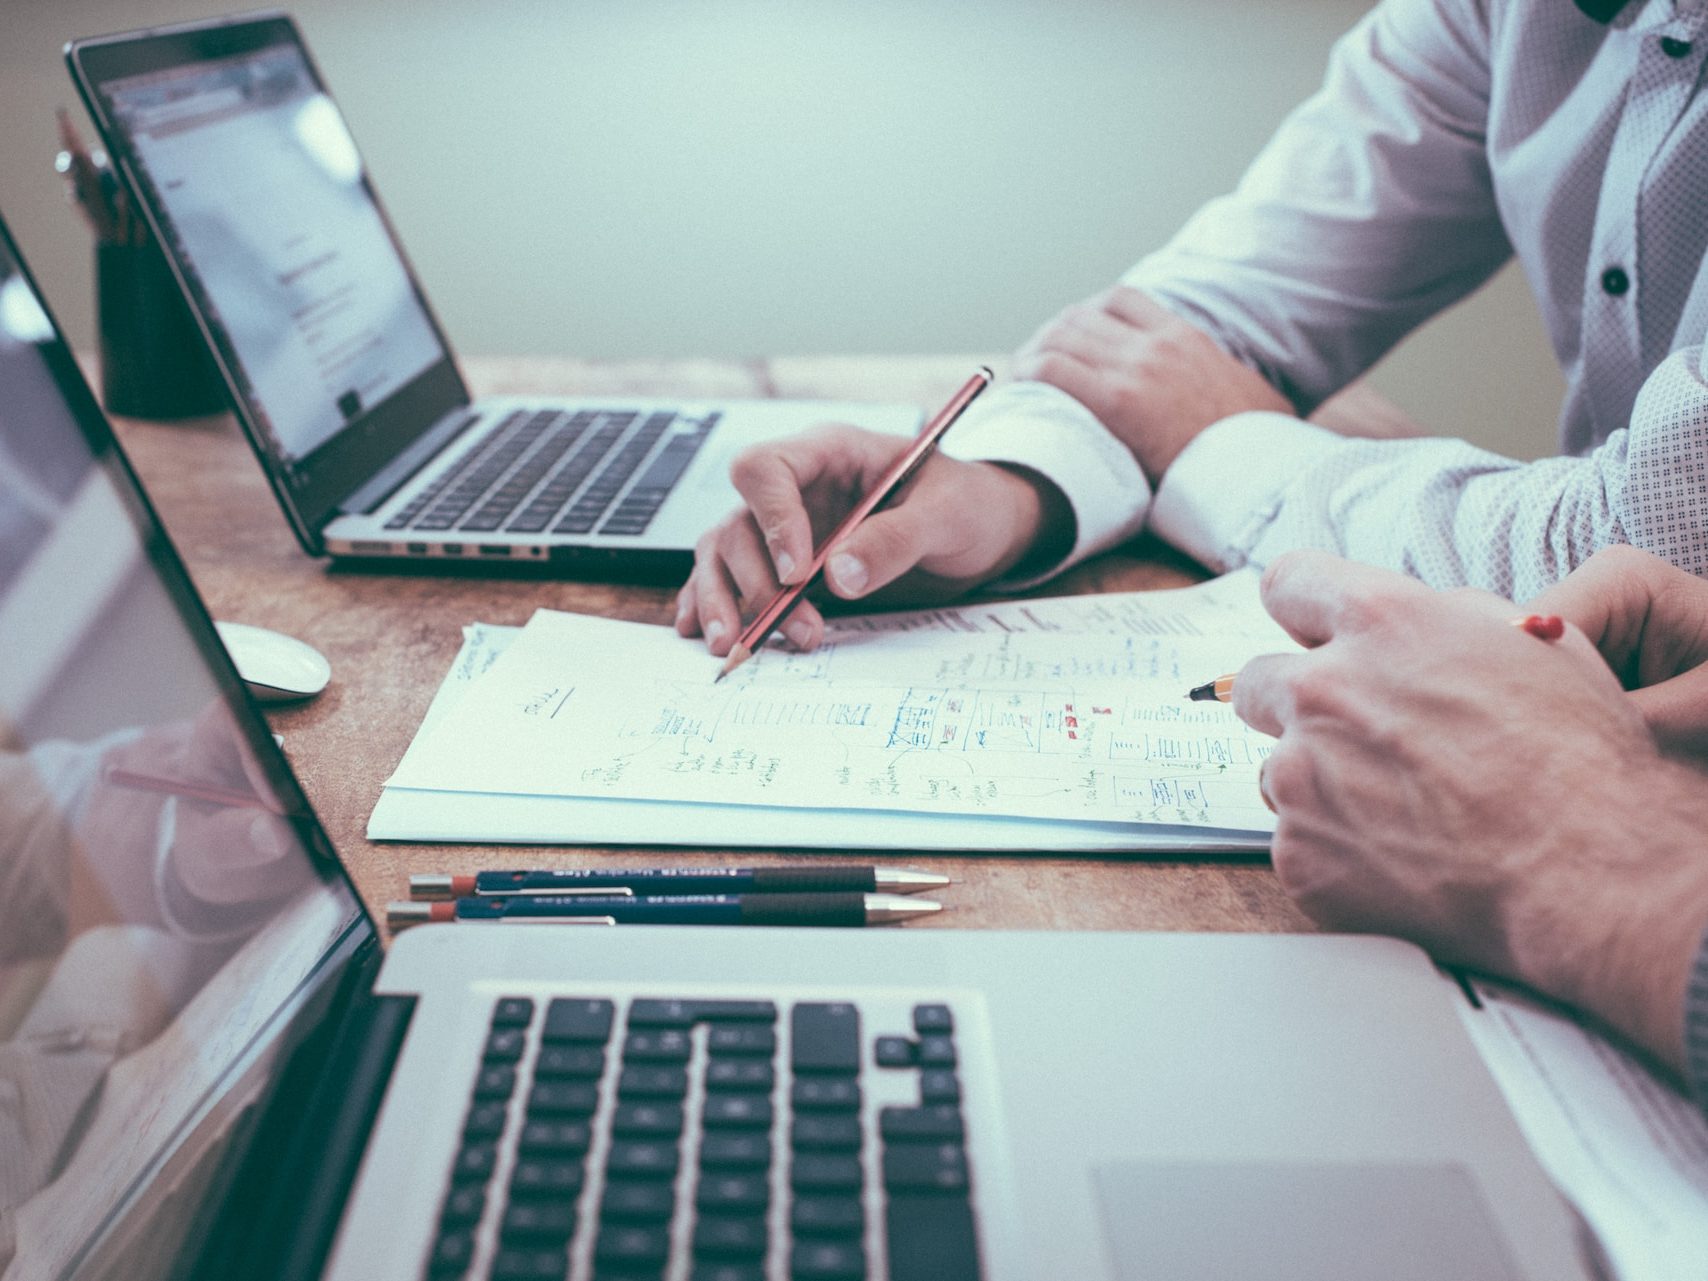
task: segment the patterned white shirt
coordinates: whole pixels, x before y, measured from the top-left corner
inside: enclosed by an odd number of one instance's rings
[[[1129,537],[1144,523],[1215,570],[1266,561],[1288,547],[1313,546],[1405,570],[1434,585],[1475,584],[1521,600],[1555,581],[1603,545],[1628,541],[1708,576],[1708,379],[1702,345],[1708,326],[1708,13],[1699,0],[1634,0],[1603,25],[1564,0],[1385,0],[1337,44],[1323,89],[1288,117],[1233,193],[1209,204],[1167,245],[1124,277],[1198,324],[1289,396],[1303,415],[1364,372],[1415,326],[1472,291],[1515,255],[1535,293],[1568,387],[1558,426],[1564,456],[1525,465],[1453,440],[1355,441],[1277,413],[1242,414],[1212,426],[1182,452],[1154,496],[1131,458],[1080,404],[1042,384],[1016,384],[989,395],[948,439],[949,453],[1019,463],[1050,477],[1065,493],[1078,521],[1071,562]]]

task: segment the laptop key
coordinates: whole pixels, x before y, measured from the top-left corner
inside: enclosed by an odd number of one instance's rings
[[[681,1098],[687,1090],[687,1073],[685,1068],[674,1066],[644,1065],[624,1065],[618,1079],[618,1097],[622,1099],[651,1098]]]
[[[496,1162],[496,1146],[489,1142],[476,1142],[463,1145],[457,1154],[452,1166],[452,1178],[455,1183],[477,1182],[484,1184],[492,1175]]]
[[[603,1049],[591,1046],[561,1045],[544,1047],[535,1061],[534,1073],[536,1080],[579,1079],[595,1080],[604,1074],[605,1058]]]
[[[859,1119],[855,1114],[808,1114],[796,1118],[790,1132],[791,1147],[801,1151],[859,1151],[863,1142],[863,1135]]]
[[[954,1023],[952,1011],[946,1004],[921,1004],[914,1007],[913,1014],[914,1031],[921,1036],[934,1034],[949,1035],[953,1033]]]
[[[532,1021],[534,1006],[533,1000],[526,998],[503,998],[496,1003],[491,1022],[493,1027],[525,1027]]]
[[[755,1262],[711,1261],[698,1261],[689,1276],[689,1281],[765,1281],[763,1264]]]
[[[795,1072],[856,1073],[860,1066],[860,1025],[858,1009],[848,1003],[799,1003],[791,1011],[791,1062]]]
[[[709,1213],[750,1213],[761,1214],[769,1203],[769,1180],[764,1173],[748,1174],[729,1172],[719,1172],[703,1176],[696,1191],[695,1203],[701,1211]]]
[[[612,1124],[612,1133],[617,1136],[638,1138],[675,1137],[681,1134],[685,1122],[681,1104],[658,1102],[641,1103],[620,1103],[616,1109]]]
[[[476,1223],[483,1215],[486,1203],[486,1190],[484,1185],[467,1184],[453,1187],[447,1196],[441,1212],[441,1225],[446,1227],[467,1226]]]
[[[496,1139],[502,1132],[508,1119],[508,1109],[506,1103],[498,1101],[476,1103],[470,1110],[465,1120],[464,1133],[465,1141],[469,1139]]]
[[[614,1004],[608,1000],[587,1000],[559,998],[549,1002],[541,1038],[547,1044],[561,1043],[604,1044],[610,1037],[614,1015]]]
[[[700,1149],[700,1166],[706,1170],[753,1170],[769,1168],[772,1156],[771,1142],[768,1135],[742,1132],[709,1132],[703,1137]]]
[[[878,1067],[887,1068],[908,1068],[915,1065],[917,1054],[916,1043],[906,1037],[892,1036],[882,1036],[876,1039],[874,1050],[874,1059]]]
[[[573,1200],[580,1192],[585,1178],[582,1160],[578,1157],[554,1157],[521,1155],[512,1169],[508,1195],[514,1200],[541,1197]]]
[[[766,1096],[739,1094],[707,1095],[702,1114],[702,1124],[707,1129],[748,1129],[769,1130],[773,1122],[773,1108],[771,1100]]]
[[[567,1243],[576,1227],[576,1213],[574,1203],[541,1200],[514,1203],[506,1207],[500,1223],[500,1234],[506,1244]]]
[[[536,1080],[529,1095],[527,1109],[529,1119],[557,1117],[589,1116],[597,1110],[598,1092],[596,1085],[589,1080]]]
[[[693,1251],[696,1256],[747,1259],[761,1259],[768,1248],[768,1234],[764,1218],[759,1216],[743,1217],[730,1217],[721,1214],[704,1216],[695,1223],[693,1237]]]
[[[595,1246],[595,1259],[597,1264],[630,1265],[662,1265],[668,1257],[669,1245],[668,1227],[659,1225],[623,1225],[602,1225]]]
[[[775,1083],[775,1071],[771,1062],[739,1059],[716,1059],[708,1063],[705,1075],[705,1087],[708,1092],[752,1092],[771,1093]]]
[[[860,1237],[864,1231],[865,1218],[863,1206],[857,1196],[803,1196],[795,1199],[791,1207],[790,1218],[791,1229],[795,1235],[809,1237]]]
[[[666,1030],[629,1032],[623,1047],[624,1063],[685,1063],[691,1052],[691,1043],[686,1033],[678,1030]]]
[[[771,1058],[776,1052],[776,1037],[772,1027],[736,1025],[732,1026],[713,1026],[708,1035],[708,1054],[715,1056],[753,1056]]]
[[[591,1126],[584,1120],[563,1121],[530,1119],[523,1125],[520,1138],[520,1151],[530,1155],[560,1156],[584,1154],[591,1143]]]
[[[566,1249],[532,1248],[500,1248],[494,1257],[491,1272],[492,1281],[560,1281],[567,1271],[568,1263]]]
[[[880,1111],[879,1130],[885,1141],[920,1142],[959,1141],[964,1137],[964,1125],[959,1109],[951,1105],[933,1105],[919,1108],[886,1107]]]
[[[964,1151],[958,1144],[890,1143],[883,1150],[882,1167],[884,1186],[892,1192],[939,1193],[965,1194],[971,1182]]]
[[[489,1035],[484,1050],[483,1057],[486,1062],[515,1062],[520,1058],[526,1046],[526,1033],[524,1029],[507,1027],[493,1030]]]
[[[649,1181],[613,1181],[606,1184],[600,1210],[600,1220],[648,1222],[668,1222],[673,1215],[675,1202],[673,1187],[669,1182]]]
[[[891,1281],[978,1281],[981,1275],[974,1217],[969,1201],[961,1197],[891,1195],[885,1207],[885,1228]]]
[[[866,1261],[863,1247],[858,1241],[807,1241],[795,1243],[790,1256],[790,1276],[793,1281],[853,1281],[866,1276]]]
[[[429,1259],[429,1272],[436,1277],[460,1275],[466,1271],[473,1257],[474,1244],[472,1234],[468,1231],[443,1232],[435,1241]]]
[[[612,1143],[607,1156],[607,1169],[613,1176],[636,1178],[674,1178],[679,1165],[679,1151],[675,1142],[632,1140],[622,1140]]]
[[[791,1085],[791,1105],[797,1111],[855,1111],[860,1107],[861,1093],[857,1078],[851,1075],[816,1079],[796,1079]]]
[[[927,1035],[921,1037],[918,1043],[917,1060],[921,1068],[953,1068],[958,1063],[954,1041],[949,1036]]]
[[[798,1192],[814,1193],[818,1192],[841,1193],[855,1192],[862,1186],[863,1174],[859,1159],[853,1155],[814,1153],[801,1153],[794,1156],[790,1170],[790,1184]]]
[[[955,1071],[944,1069],[929,1069],[921,1072],[919,1078],[921,1104],[958,1103],[961,1098],[961,1091]]]

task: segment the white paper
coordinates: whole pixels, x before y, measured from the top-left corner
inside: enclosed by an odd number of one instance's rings
[[[1540,1163],[1595,1233],[1611,1266],[1624,1281],[1698,1281],[1708,1274],[1708,1122],[1694,1104],[1652,1074],[1639,1060],[1560,1010],[1510,989],[1478,981],[1473,986],[1484,1008],[1463,1010],[1466,1024]]]
[[[1175,639],[1121,634],[878,634],[841,637],[806,655],[767,649],[719,683],[717,660],[667,629],[540,610],[487,673],[414,744],[390,785],[422,789],[845,810],[856,809],[1269,830],[1272,818],[1257,798],[1256,771],[1271,744],[1217,703],[1186,703],[1183,690],[1207,671],[1229,670],[1250,653],[1250,642],[1194,638],[1186,651]]]

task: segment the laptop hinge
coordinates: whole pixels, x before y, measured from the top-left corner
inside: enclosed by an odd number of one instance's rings
[[[381,959],[377,942],[371,938],[345,976],[346,988],[323,1023],[284,1068],[266,1102],[244,1162],[224,1194],[218,1223],[196,1260],[193,1281],[229,1281],[230,1277],[267,1278],[271,1281],[313,1281],[321,1272],[415,1007],[415,997],[375,997],[370,992]]]
[[[462,405],[444,416],[341,502],[337,510],[343,515],[366,515],[376,510],[459,436],[484,416],[479,412]]]

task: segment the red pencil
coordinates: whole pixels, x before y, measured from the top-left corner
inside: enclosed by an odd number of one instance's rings
[[[796,584],[783,587],[741,633],[714,681],[721,679],[750,658],[788,614],[823,569],[832,550],[903,486],[936,446],[946,432],[980,393],[993,381],[994,376],[989,368],[980,367],[923,429],[908,448],[815,551],[805,576]]]

